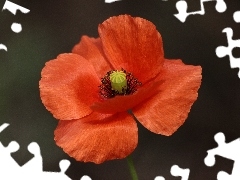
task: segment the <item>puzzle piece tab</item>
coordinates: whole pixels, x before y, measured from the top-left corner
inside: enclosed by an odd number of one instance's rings
[[[233,15],[234,20],[236,23],[240,23],[240,11],[236,11]]]
[[[183,23],[187,20],[185,19],[190,15],[197,15],[195,14],[204,15],[205,13],[204,2],[215,1],[216,1],[216,4],[215,9],[220,13],[225,12],[227,8],[226,3],[225,4],[224,0],[200,0],[200,4],[201,8],[199,11],[191,12],[187,12],[187,10],[188,6],[186,1],[182,0],[181,0],[176,3],[176,9],[178,10],[178,14],[175,14],[173,15]]]
[[[173,165],[171,168],[170,173],[171,171],[172,176],[179,177],[179,176],[183,178],[180,180],[188,180],[190,172],[190,169],[183,169],[181,168],[177,165]],[[161,176],[157,176],[154,180],[165,180],[165,178]]]
[[[2,44],[0,44],[0,50],[4,50],[7,51],[7,49],[6,45]]]
[[[217,179],[220,180],[239,180],[240,176],[240,158],[239,154],[240,150],[240,138],[237,139],[229,143],[225,143],[225,136],[224,134],[220,132],[215,135],[214,138],[218,145],[218,147],[207,151],[208,154],[204,160],[204,163],[208,166],[213,166],[215,163],[215,155],[219,155],[220,156],[234,161],[233,169],[231,174],[229,174],[223,171],[220,171],[217,176]]]
[[[122,1],[120,0],[105,0],[105,3],[112,3],[118,1]]]
[[[183,169],[181,168],[177,165],[173,165],[171,168],[171,174],[176,177],[180,176],[183,178],[180,180],[188,180],[190,172],[190,169]]]
[[[165,178],[161,176],[158,176],[153,179],[155,180],[165,180]]]

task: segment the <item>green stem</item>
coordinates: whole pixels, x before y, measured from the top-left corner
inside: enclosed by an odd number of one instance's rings
[[[130,156],[126,157],[127,161],[131,176],[132,176],[132,180],[138,180],[138,178],[133,162],[132,157],[129,155]]]

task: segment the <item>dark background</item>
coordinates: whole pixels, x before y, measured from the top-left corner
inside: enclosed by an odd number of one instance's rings
[[[184,125],[175,133],[169,137],[153,134],[139,124],[139,143],[132,155],[140,180],[153,179],[157,176],[163,176],[168,180],[178,180],[182,178],[171,176],[170,171],[172,165],[176,164],[183,168],[190,168],[190,180],[216,179],[218,171],[223,170],[230,173],[234,162],[218,156],[214,167],[207,167],[204,163],[204,159],[207,155],[206,151],[217,146],[213,138],[217,132],[224,132],[227,142],[237,139],[240,133],[240,94],[240,80],[237,75],[239,69],[230,69],[229,57],[218,58],[215,53],[215,48],[221,45],[227,46],[227,39],[222,30],[227,27],[231,27],[234,32],[233,39],[240,39],[240,24],[235,23],[233,19],[233,13],[240,9],[240,0],[227,1],[227,10],[223,13],[218,13],[215,9],[215,1],[205,3],[205,15],[188,16],[184,24],[172,15],[177,13],[175,5],[177,0],[164,1],[160,0],[126,0],[108,4],[103,1],[91,0],[54,0],[44,1],[10,0],[24,7],[30,9],[30,13],[24,14],[18,11],[16,16],[5,10],[0,13],[0,42],[8,46],[8,53],[0,49],[0,123],[10,123],[9,127],[0,134],[1,142],[5,146],[14,139],[20,144],[20,150],[12,155],[17,162],[22,165],[32,158],[27,149],[28,144],[34,141],[40,145],[43,158],[43,167],[45,171],[59,171],[58,163],[61,159],[68,158],[72,163],[66,173],[71,179],[78,180],[84,175],[88,175],[94,180],[102,179],[107,180],[113,179],[118,180],[131,178],[127,167],[126,159],[105,162],[100,165],[78,162],[71,158],[55,145],[53,138],[53,131],[58,123],[45,108],[41,102],[39,95],[38,83],[41,71],[47,61],[55,58],[58,54],[71,51],[72,47],[77,43],[82,35],[98,37],[97,26],[111,16],[122,14],[129,14],[147,19],[155,24],[163,38],[165,54],[165,58],[181,58],[186,64],[201,65],[203,69],[203,77],[198,99],[194,104]],[[189,12],[200,10],[200,0],[187,0]],[[10,27],[13,22],[21,23],[23,27],[22,33],[17,34],[11,31]],[[232,51],[235,57],[240,57],[240,48],[236,48]],[[5,1],[1,0],[0,8],[2,8]]]

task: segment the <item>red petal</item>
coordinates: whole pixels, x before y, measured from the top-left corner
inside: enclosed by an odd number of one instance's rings
[[[114,113],[126,111],[131,109],[142,102],[155,94],[159,91],[158,86],[163,82],[159,81],[155,81],[157,82],[150,82],[146,84],[142,87],[138,89],[136,93],[132,95],[121,96],[117,96],[113,98],[105,100],[102,102],[95,102],[91,107],[93,110],[98,112],[105,113],[109,113],[114,114]]]
[[[136,122],[132,118],[131,116],[126,113],[122,113],[120,114],[116,114],[110,117],[105,119],[100,122],[92,121],[92,123],[85,123],[80,120],[68,121],[60,121],[56,130],[55,131],[55,138],[56,144],[62,148],[68,155],[74,158],[78,161],[93,162],[98,164],[108,160],[119,159],[124,158],[130,154],[134,150],[137,145],[138,138]]]
[[[94,122],[96,123],[103,120],[104,119],[108,118],[114,114],[105,114],[94,111],[92,113],[80,119],[82,123],[83,122],[89,122],[87,123],[95,121]]]
[[[72,52],[80,55],[89,61],[93,66],[95,70],[99,77],[100,78],[102,78],[106,73],[112,69],[107,61],[102,49],[102,44],[100,38],[94,39],[96,38],[91,38],[87,36],[82,36],[81,40],[80,41],[77,45],[75,45],[72,51]]]
[[[143,126],[155,133],[169,136],[173,133],[183,124],[187,117],[191,107],[193,103],[197,98],[198,94],[197,92],[200,86],[201,82],[201,67],[197,66],[185,65],[178,60],[166,60],[164,64],[164,71],[160,78],[164,80],[164,83],[160,87],[160,92],[144,103],[133,109],[134,114]]]
[[[46,108],[53,114],[55,118],[63,120],[79,119],[91,113],[92,111],[89,106],[98,99],[98,86],[100,85],[100,81],[93,68],[87,60],[76,54],[60,54],[57,58],[46,63],[46,65],[43,69],[41,75],[42,77],[39,83],[40,89],[40,93],[42,101]]]
[[[162,67],[164,60],[164,54],[163,50],[162,39],[155,26],[150,22],[144,19],[138,17],[134,18],[128,15],[120,15],[122,16],[112,17],[100,24],[98,29],[103,45],[103,49],[106,55],[111,63],[115,69],[119,69],[123,68],[127,71],[132,73],[140,82],[144,83],[157,75],[160,71]]]

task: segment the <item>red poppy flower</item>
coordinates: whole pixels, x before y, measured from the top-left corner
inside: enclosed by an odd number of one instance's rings
[[[136,148],[138,141],[138,132],[136,121],[137,120],[146,128],[155,133],[169,136],[177,130],[184,122],[187,117],[193,103],[197,98],[197,92],[201,83],[201,66],[186,65],[180,60],[169,60],[164,58],[162,40],[161,36],[152,23],[144,19],[138,17],[134,18],[128,15],[121,15],[116,17],[112,17],[100,24],[98,29],[100,38],[90,38],[84,35],[78,44],[73,48],[72,53],[65,54],[61,54],[55,59],[47,62],[41,73],[40,88],[40,93],[42,101],[46,108],[52,113],[55,118],[60,120],[58,125],[54,133],[56,144],[62,148],[69,155],[79,161],[101,163],[107,160],[124,158],[128,155]]]

